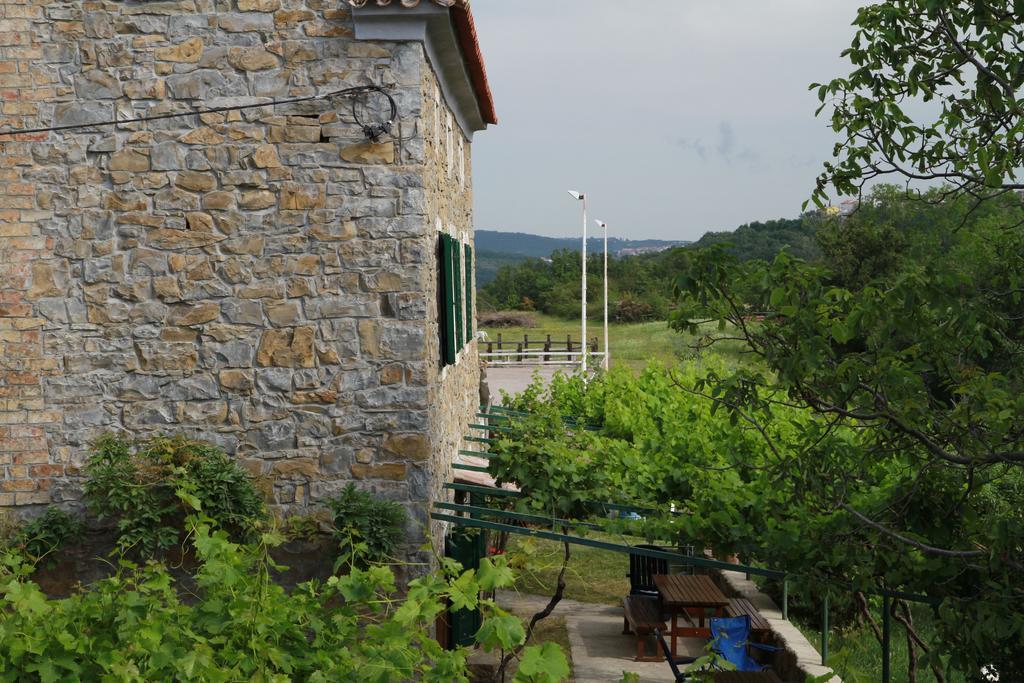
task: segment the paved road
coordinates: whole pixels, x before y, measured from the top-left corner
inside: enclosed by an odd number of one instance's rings
[[[521,392],[532,382],[535,376],[539,376],[547,383],[557,371],[571,372],[573,368],[566,366],[491,366],[486,369],[490,389],[492,402],[496,405],[501,405],[501,390],[514,394]]]

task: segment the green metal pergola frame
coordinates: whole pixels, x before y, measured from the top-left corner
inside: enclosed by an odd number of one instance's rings
[[[683,565],[714,570],[746,573],[782,581],[782,618],[788,620],[789,581],[794,574],[778,570],[743,564],[735,564],[671,551],[650,549],[557,532],[556,528],[575,528],[600,529],[599,525],[586,521],[560,519],[473,504],[439,502],[434,504],[435,512],[430,513],[432,519],[460,526],[484,529],[594,548],[603,550],[666,560]],[[926,604],[937,610],[941,599],[903,591],[858,588],[850,584],[843,584],[840,588],[883,597],[882,630],[882,683],[891,683],[891,601],[895,599]],[[460,483],[446,483],[444,489],[469,494],[474,501],[491,497],[506,499],[522,499],[527,495],[519,491]],[[625,512],[643,515],[660,514],[664,511],[623,504],[600,501],[587,501],[598,512]],[[825,593],[822,606],[821,656],[824,667],[829,655],[829,596]],[[514,417],[527,417],[527,413],[492,406],[490,414],[483,406],[475,417],[509,421]],[[502,433],[515,433],[514,428],[470,423],[470,429]],[[583,423],[570,416],[562,416],[567,427],[597,430],[601,428]],[[470,471],[487,472],[489,468],[456,463],[453,468]],[[497,443],[496,439],[468,436],[464,437],[469,442],[490,444]],[[489,459],[491,454],[485,452],[460,450],[458,454]],[[545,525],[551,531],[526,527],[522,524]],[[510,520],[519,524],[503,523],[492,519]]]
[[[467,527],[484,529],[613,552],[667,560],[678,564],[722,571],[736,571],[782,581],[782,619],[787,620],[790,595],[790,579],[794,573],[746,564],[737,564],[665,550],[655,550],[572,535],[559,531],[528,527],[520,524],[534,524],[555,527],[599,529],[600,525],[580,520],[562,519],[477,505],[463,505],[455,503],[435,503],[431,519]],[[891,627],[890,606],[893,599],[924,603],[936,608],[941,601],[927,596],[899,591],[873,589],[860,592],[883,597],[882,632],[882,682],[888,683],[892,681],[890,661],[892,631]],[[506,499],[519,499],[525,497],[521,493],[510,490],[469,484],[449,483],[444,487],[476,497],[496,497]],[[821,616],[821,665],[825,666],[828,656],[828,593],[822,601]],[[631,512],[636,511],[632,506],[609,503],[597,503],[605,509]],[[503,519],[521,523],[515,524],[491,520]],[[856,590],[852,585],[844,585],[843,589]]]

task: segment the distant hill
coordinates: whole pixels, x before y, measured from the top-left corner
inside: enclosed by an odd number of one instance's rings
[[[520,255],[528,257],[548,257],[555,251],[561,249],[580,250],[581,238],[554,238],[522,233],[502,232],[486,230],[476,230],[475,235],[476,250]],[[632,240],[610,237],[608,241],[610,252],[615,254],[624,253],[642,253],[662,250],[677,246],[682,246],[688,243],[684,241],[646,240]],[[603,239],[591,237],[588,241],[588,251],[603,249]]]
[[[684,265],[687,252],[691,249],[721,245],[741,260],[760,259],[771,261],[782,249],[799,258],[813,260],[821,256],[815,237],[821,220],[816,213],[808,213],[798,218],[748,223],[728,232],[708,232],[695,243],[652,240],[609,240],[609,247],[616,257],[609,264],[609,298],[615,319],[621,321],[664,319],[672,307],[672,285]],[[519,233],[476,231],[478,299],[481,310],[527,309],[567,318],[578,314],[581,267],[578,240],[551,238]],[[590,272],[602,271],[600,240],[589,240],[588,247]],[[588,286],[595,296],[600,295],[601,278],[592,278]]]
[[[703,248],[722,243],[729,243],[728,250],[742,260],[759,259],[770,261],[784,248],[792,255],[804,259],[811,260],[819,256],[820,252],[815,239],[818,223],[811,213],[800,218],[772,220],[745,224],[732,231],[724,232],[708,232],[696,242],[691,244],[691,248]]]
[[[562,249],[579,251],[582,240],[578,238],[554,238],[524,233],[514,233],[485,230],[476,230],[475,235],[478,286],[481,287],[493,281],[501,266],[520,264],[530,258],[549,258],[553,252]],[[633,255],[663,251],[673,247],[687,245],[687,241],[643,240],[630,240],[610,237],[608,241],[610,253],[618,255]],[[588,252],[603,252],[603,238],[588,238]]]

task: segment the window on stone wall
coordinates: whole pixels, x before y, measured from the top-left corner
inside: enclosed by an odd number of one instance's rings
[[[438,306],[439,316],[438,325],[442,367],[455,364],[459,353],[473,338],[475,325],[473,318],[473,258],[472,247],[447,233],[439,232],[437,253],[438,283]]]
[[[464,244],[464,260],[465,264],[464,273],[465,297],[465,339],[467,344],[471,342],[475,333],[473,301],[475,289],[474,288],[474,272],[473,249],[469,244]]]
[[[450,180],[453,176],[454,172],[454,155],[453,120],[450,111],[446,117],[446,147],[447,175]]]
[[[456,284],[454,267],[455,263],[455,240],[449,235],[445,233],[440,233],[438,246],[439,264],[439,328],[441,344],[441,358],[443,366],[452,365],[456,362],[459,350],[462,345],[460,340],[456,333],[456,321],[458,312],[455,306],[455,298]]]
[[[464,189],[466,185],[466,153],[463,137],[459,134],[458,143],[458,179],[459,177],[460,188]]]
[[[435,85],[433,92],[433,135],[435,151],[439,148],[441,143],[441,123],[440,116],[441,102],[439,88]]]
[[[465,340],[465,320],[463,276],[462,245],[460,240],[452,238],[453,287],[455,307],[455,336],[459,349],[463,347]]]
[[[437,244],[437,283],[438,329],[441,367],[454,364],[457,352],[453,331],[454,324],[452,286],[450,274],[451,270],[449,236],[439,231],[439,238]]]

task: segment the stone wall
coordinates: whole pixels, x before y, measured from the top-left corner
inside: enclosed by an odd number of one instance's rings
[[[470,230],[468,172],[447,174],[448,153],[431,138],[434,77],[419,43],[369,43],[353,39],[350,11],[343,3],[314,0],[162,0],[148,2],[69,0],[31,4],[0,0],[0,92],[4,123],[17,128],[180,111],[375,83],[392,86],[401,113],[395,142],[368,144],[344,103],[313,102],[0,142],[0,393],[0,506],[29,506],[76,500],[88,442],[101,432],[182,433],[216,442],[258,476],[277,508],[303,507],[335,491],[352,479],[409,505],[417,521],[424,522],[428,500],[437,492],[476,398],[476,359],[471,353],[441,379],[437,358],[434,256],[437,218]],[[469,157],[465,140],[451,163]]]
[[[439,228],[459,237],[469,244],[473,243],[471,160],[469,141],[449,118],[450,114],[443,104],[436,79],[431,71],[425,69],[422,89],[426,152],[425,197],[428,219],[432,226],[431,247],[436,253]],[[434,365],[437,380],[430,382],[430,428],[433,466],[429,474],[433,500],[450,500],[441,487],[452,480],[452,460],[459,449],[465,447],[463,440],[469,423],[476,422],[475,415],[479,406],[480,367],[477,342],[473,340],[460,353],[456,364],[442,369],[436,361]],[[432,360],[441,358],[438,305],[437,295],[428,298],[428,357]],[[430,269],[427,274],[428,291],[437,294],[439,269]],[[441,526],[435,522],[432,526],[432,536],[437,548],[443,535]],[[474,294],[472,317],[476,319]]]

